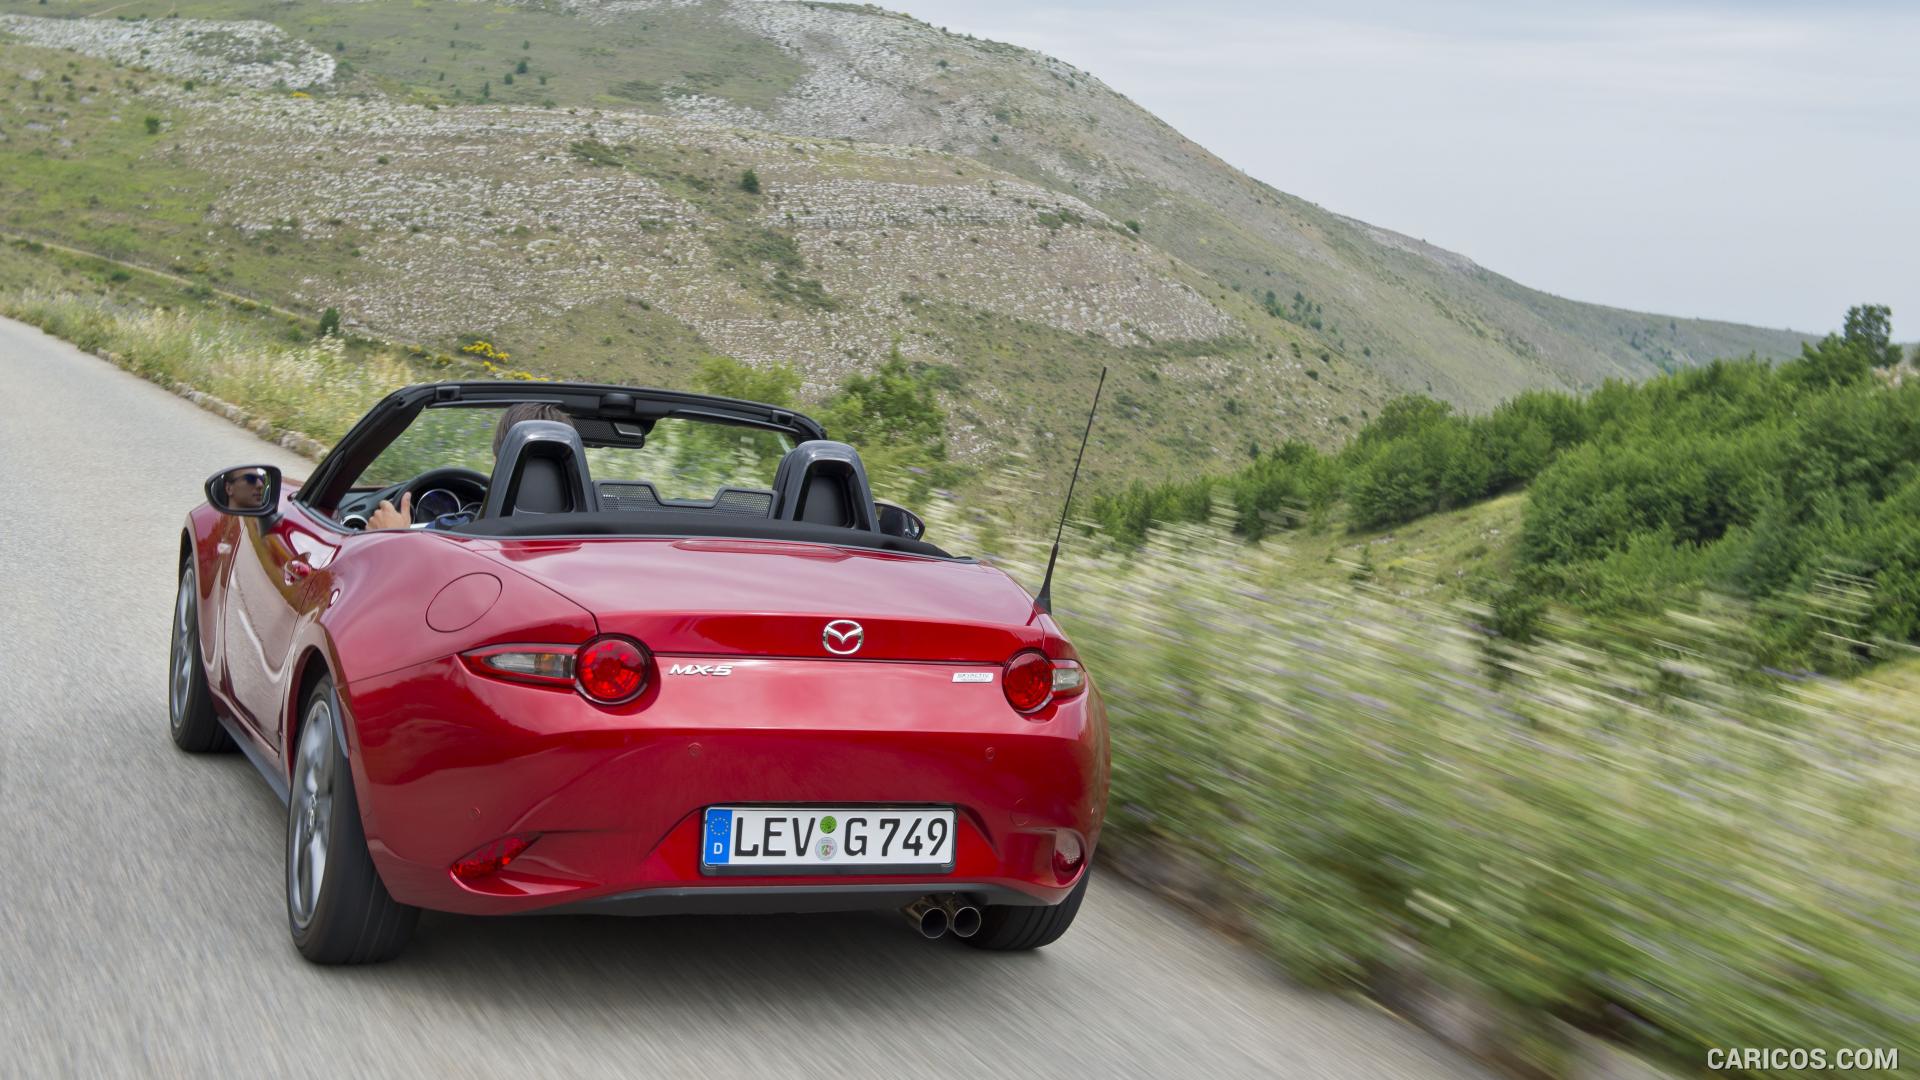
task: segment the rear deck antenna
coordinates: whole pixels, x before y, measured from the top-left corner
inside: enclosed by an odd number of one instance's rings
[[[1051,614],[1051,583],[1060,548],[1061,538],[1069,515],[1074,488],[1090,435],[1107,372],[1107,368],[1103,365],[1100,375],[1086,427],[1070,481],[1062,514],[1051,551],[1044,578],[1034,603],[1037,610]]]

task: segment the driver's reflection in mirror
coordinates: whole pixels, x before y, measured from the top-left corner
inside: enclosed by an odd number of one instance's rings
[[[224,480],[224,494],[227,506],[237,510],[256,509],[264,504],[267,485],[265,472],[257,467],[244,467],[229,471]]]
[[[518,423],[534,420],[556,421],[573,426],[572,418],[561,408],[549,403],[522,402],[505,409],[496,428],[492,443],[493,452],[497,456],[509,430]],[[391,501],[383,500],[367,520],[367,530],[405,528],[416,524],[412,492],[402,492],[397,508]],[[473,518],[472,514],[459,512],[440,515],[419,523],[431,528],[450,528],[465,524]]]

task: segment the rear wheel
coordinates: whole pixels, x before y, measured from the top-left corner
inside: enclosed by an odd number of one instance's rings
[[[190,555],[182,562],[172,629],[172,640],[169,663],[169,707],[171,736],[178,747],[193,754],[235,749],[235,744],[216,718],[198,641],[199,628],[197,575],[193,559]]]
[[[1061,937],[1073,923],[1087,891],[1092,872],[1089,865],[1080,881],[1061,903],[1048,907],[1031,906],[990,905],[982,908],[982,925],[978,933],[963,940],[968,946],[993,951],[1025,951],[1046,946]]]
[[[395,901],[385,888],[371,860],[360,819],[351,772],[337,736],[338,703],[331,678],[323,676],[308,694],[303,707],[288,809],[286,891],[290,930],[296,947],[307,960],[321,964],[357,964],[388,960],[405,948],[420,910]]]

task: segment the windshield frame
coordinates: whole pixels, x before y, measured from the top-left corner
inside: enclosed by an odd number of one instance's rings
[[[557,404],[572,416],[616,422],[649,421],[670,416],[781,432],[795,442],[826,439],[826,431],[815,419],[789,408],[719,396],[608,384],[489,381],[416,384],[397,390],[378,403],[335,445],[292,499],[331,522],[333,512],[349,494],[348,487],[429,405],[538,402]]]

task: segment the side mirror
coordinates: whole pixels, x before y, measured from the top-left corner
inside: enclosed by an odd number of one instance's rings
[[[894,504],[883,502],[876,502],[878,531],[884,534],[915,540],[920,540],[925,531],[925,522],[912,512]]]
[[[281,489],[282,476],[279,468],[268,465],[253,465],[227,469],[216,473],[207,480],[205,490],[209,504],[223,513],[240,516],[271,517],[277,515]]]

